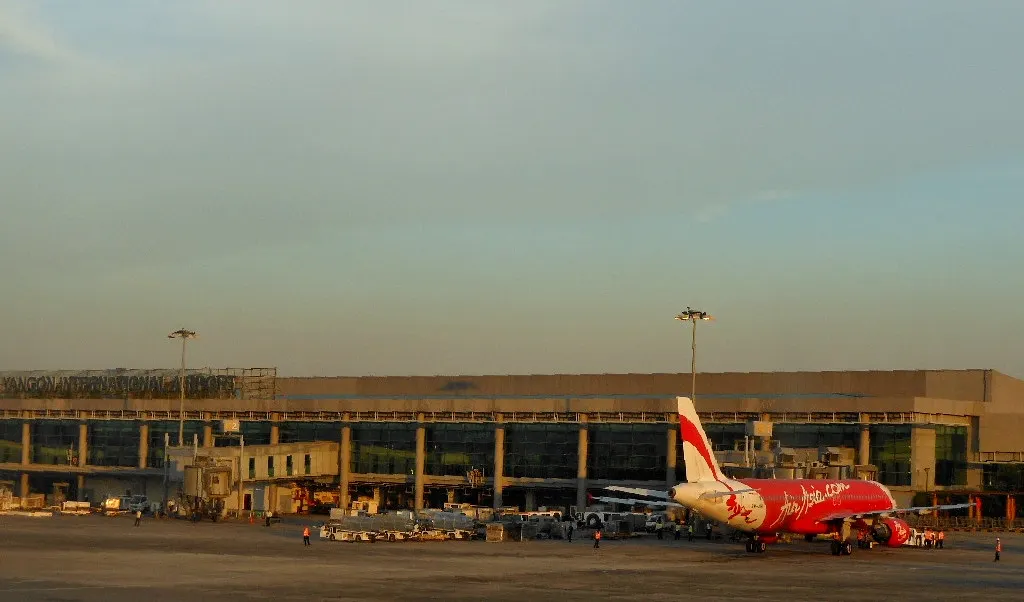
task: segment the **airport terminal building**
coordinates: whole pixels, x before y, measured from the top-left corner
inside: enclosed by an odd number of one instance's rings
[[[224,508],[288,513],[307,509],[313,492],[347,507],[352,500],[373,499],[383,509],[438,507],[445,502],[465,502],[496,507],[584,506],[610,484],[662,489],[683,479],[684,470],[675,412],[675,395],[690,395],[690,374],[639,374],[278,378],[274,369],[188,369],[182,401],[178,369],[0,373],[0,478],[21,496],[65,488],[70,499],[97,501],[129,492],[161,501],[182,489],[184,467],[201,455],[232,466]],[[695,403],[724,470],[737,475],[874,478],[890,486],[900,503],[909,503],[916,494],[984,500],[985,515],[1014,516],[1024,461],[1024,381],[990,370],[698,373]]]

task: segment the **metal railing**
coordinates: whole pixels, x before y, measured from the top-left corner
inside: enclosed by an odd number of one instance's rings
[[[978,462],[997,463],[1024,463],[1024,451],[997,451],[995,452],[978,452]]]
[[[499,413],[506,422],[569,423],[582,423],[584,414],[579,412],[464,412],[358,411],[354,412],[332,411],[290,411],[280,412],[215,410],[209,411],[191,410],[184,413],[184,419],[206,421],[229,420],[264,421],[277,423],[285,422],[417,422],[421,414],[424,422],[475,422],[482,423],[497,422]],[[48,409],[26,410],[1,409],[0,419],[45,420],[107,420],[152,421],[177,420],[180,414],[174,411],[127,410],[52,410]],[[636,423],[667,424],[675,422],[674,414],[661,412],[587,412],[587,423]]]
[[[587,423],[674,423],[677,417],[671,412],[501,412],[496,411],[476,412],[434,411],[284,411],[280,412],[236,410],[190,410],[185,412],[185,420],[199,420],[203,421],[234,420],[286,422],[416,422],[421,414],[425,422],[496,422],[499,414],[508,422],[581,423],[585,414]],[[140,420],[145,421],[176,420],[180,417],[176,410],[108,410],[0,409],[0,419],[83,420]],[[700,419],[707,424],[735,424],[759,420],[766,414],[769,421],[780,424],[859,424],[860,414],[847,412],[699,412]],[[872,424],[899,424],[904,425],[942,423],[960,424],[962,417],[904,412],[869,413],[868,422]],[[982,452],[980,461],[1003,462],[1024,462],[1024,452]]]
[[[941,530],[962,531],[1024,532],[1024,519],[1014,519],[987,517],[975,518],[961,516],[943,517],[931,515],[907,517],[907,523],[912,527],[919,530],[926,528]]]

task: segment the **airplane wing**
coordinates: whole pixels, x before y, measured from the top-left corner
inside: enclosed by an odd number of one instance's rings
[[[604,489],[611,491],[656,498],[663,500],[667,500],[674,506],[680,506],[670,500],[667,492],[655,490],[611,486]],[[757,491],[752,488],[748,488],[731,491],[711,491],[705,493],[700,496],[701,499],[713,499]],[[636,500],[632,503],[644,503],[654,505],[655,502],[644,500]]]
[[[704,493],[699,496],[700,499],[713,499],[723,497],[728,497],[732,495],[748,493],[756,491],[756,489],[750,488],[745,489],[741,489],[730,491],[713,491]]]
[[[885,518],[891,515],[908,514],[916,513],[922,515],[938,510],[945,510],[967,508],[971,505],[967,503],[955,504],[931,506],[925,506],[906,508],[900,508],[867,512],[842,512],[831,514],[819,520],[822,522],[828,522],[837,520],[854,519],[873,517]]]
[[[669,499],[666,491],[635,488],[631,488],[615,486],[610,486],[603,488],[609,491],[617,492],[649,497],[653,497],[661,499]]]
[[[630,505],[661,506],[670,507],[680,507],[682,506],[674,502],[666,501],[654,501],[634,499],[603,497],[593,497],[594,500],[603,502]]]

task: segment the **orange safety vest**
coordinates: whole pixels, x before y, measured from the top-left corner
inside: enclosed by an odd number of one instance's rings
[[[1000,552],[1002,551],[1002,547],[1001,542],[997,542],[996,547],[996,552]]]
[[[601,533],[600,531],[596,531],[594,535],[594,536],[596,540],[600,540],[601,538]]]
[[[308,527],[305,527],[303,531],[303,536],[305,537],[309,537],[310,535],[310,531]]]
[[[944,532],[939,532],[938,535],[938,539],[941,540],[939,541],[944,540]]]

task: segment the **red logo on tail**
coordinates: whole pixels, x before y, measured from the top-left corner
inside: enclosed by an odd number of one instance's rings
[[[719,479],[710,451],[705,444],[700,431],[689,419],[682,415],[680,415],[681,436],[684,442],[689,442],[696,448],[698,452],[705,461],[708,468],[711,472],[713,477],[717,480]]]

